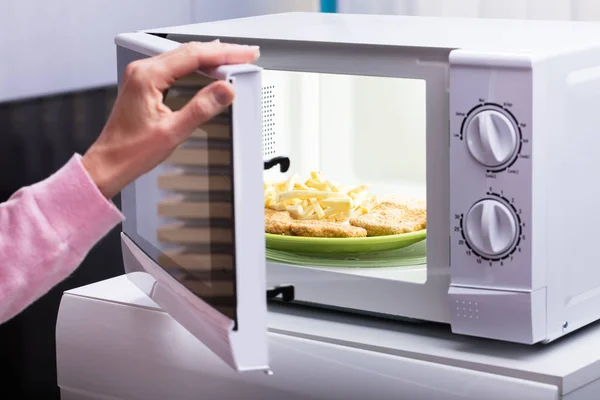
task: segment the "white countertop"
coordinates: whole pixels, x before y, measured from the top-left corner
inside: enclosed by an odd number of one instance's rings
[[[557,385],[563,393],[567,393],[597,379],[600,375],[600,323],[593,324],[550,344],[529,346],[455,335],[451,333],[449,326],[433,324],[389,321],[380,318],[346,314],[298,306],[272,304],[269,313],[269,328],[272,332],[327,342],[374,351],[482,371]],[[112,279],[68,291],[70,294],[133,306],[160,310],[160,308],[123,275]]]

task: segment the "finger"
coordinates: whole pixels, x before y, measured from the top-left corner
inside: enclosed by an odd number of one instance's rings
[[[239,45],[227,43],[223,43],[218,39],[208,42],[190,42],[182,44],[175,49],[164,53],[161,53],[151,58],[154,59],[161,59],[168,58],[172,56],[177,53],[177,51],[181,49],[185,46],[193,43],[193,45],[202,45],[204,46],[213,44],[217,44],[223,46],[249,47],[250,46]]]
[[[163,90],[171,86],[176,80],[184,77],[199,69],[210,68],[216,67],[222,65],[232,64],[251,63],[257,60],[259,56],[259,48],[255,46],[247,46],[228,44],[217,42],[201,43],[197,42],[190,42],[180,46],[176,49],[151,59],[153,64],[153,69],[159,76],[156,77],[155,83],[159,90]]]
[[[223,81],[217,81],[199,91],[183,108],[172,114],[172,127],[171,131],[176,135],[176,141],[180,143],[186,140],[189,136],[196,128],[205,123],[225,110],[234,101],[234,91],[233,87],[230,83]]]

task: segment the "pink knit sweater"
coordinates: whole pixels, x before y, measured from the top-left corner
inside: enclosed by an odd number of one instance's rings
[[[23,188],[17,192],[5,203],[0,204],[0,323],[4,322],[20,312],[73,272],[95,244],[124,218],[116,207],[102,195],[83,167],[80,155],[74,155],[72,159],[57,172],[42,182]]]

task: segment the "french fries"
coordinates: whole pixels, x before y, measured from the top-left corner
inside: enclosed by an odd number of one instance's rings
[[[344,222],[350,219],[367,213],[376,205],[374,196],[367,193],[368,185],[360,185],[349,189],[325,179],[319,171],[311,171],[309,179],[303,182],[295,175],[282,182],[264,184],[264,201],[265,207],[278,211],[288,211],[293,218],[299,220],[320,220],[336,222]]]

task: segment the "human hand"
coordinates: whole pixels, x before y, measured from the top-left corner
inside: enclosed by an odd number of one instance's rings
[[[206,43],[187,43],[172,51],[153,57],[133,62],[126,69],[120,91],[108,121],[99,137],[82,158],[82,162],[92,179],[106,198],[112,198],[131,182],[164,161],[198,127],[223,111],[234,101],[234,91],[232,85],[224,81],[217,81],[199,91],[189,103],[179,111],[172,111],[163,102],[163,92],[180,79],[199,69],[213,68],[222,65],[254,62],[259,56],[259,48],[214,42]]]

